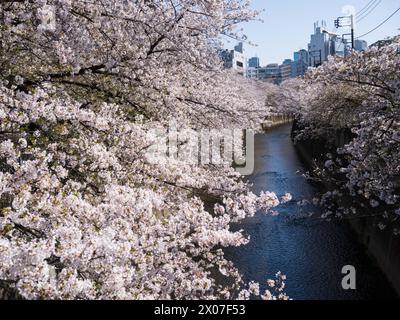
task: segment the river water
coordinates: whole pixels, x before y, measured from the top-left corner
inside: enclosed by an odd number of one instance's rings
[[[292,193],[293,201],[278,208],[280,215],[276,217],[268,216],[258,213],[256,217],[247,219],[239,225],[233,226],[234,230],[243,229],[250,237],[250,243],[244,247],[226,249],[225,254],[240,270],[246,281],[254,280],[261,283],[264,290],[266,279],[272,278],[278,270],[287,275],[286,292],[293,299],[329,300],[394,299],[396,295],[391,286],[372,258],[368,256],[363,246],[357,242],[356,237],[346,222],[328,222],[317,219],[293,220],[292,218],[305,213],[307,208],[298,206],[296,202],[305,198],[312,199],[318,190],[301,175],[306,169],[296,152],[290,137],[291,124],[275,127],[266,134],[256,136],[255,147],[255,172],[248,180],[253,184],[253,191],[258,194],[263,190],[274,191],[280,196],[287,192]],[[357,289],[346,291],[341,286],[342,277],[341,270],[344,265],[353,265],[356,269]],[[314,212],[316,208],[308,208]]]

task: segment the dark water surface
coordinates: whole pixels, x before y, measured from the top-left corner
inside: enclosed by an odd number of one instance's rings
[[[293,197],[293,201],[278,208],[280,215],[276,217],[267,216],[260,213],[255,217],[246,220],[234,229],[244,229],[251,239],[249,245],[238,248],[230,248],[225,251],[227,258],[234,262],[244,276],[245,281],[255,280],[263,284],[267,278],[272,278],[278,270],[287,275],[286,292],[292,299],[378,299],[397,298],[395,293],[373,259],[368,256],[363,246],[359,244],[348,224],[344,222],[329,222],[312,219],[294,221],[290,219],[305,212],[305,208],[298,207],[296,202],[306,198],[312,198],[318,192],[317,188],[309,183],[298,171],[304,172],[305,168],[297,154],[290,138],[291,124],[274,128],[269,133],[256,136],[256,168],[249,181],[254,184],[253,191],[258,194],[263,190],[274,191],[280,196],[289,191]],[[357,290],[344,291],[341,285],[342,277],[341,270],[344,265],[354,265],[357,271]]]

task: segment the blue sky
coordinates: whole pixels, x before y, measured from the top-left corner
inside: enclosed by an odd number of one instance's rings
[[[255,55],[259,57],[263,66],[269,63],[280,63],[286,58],[293,58],[293,52],[302,48],[306,48],[310,38],[310,34],[313,33],[313,26],[315,21],[323,19],[327,21],[327,30],[336,32],[333,21],[337,17],[342,15],[342,8],[347,5],[353,5],[358,12],[367,5],[370,0],[252,0],[253,6],[256,10],[266,9],[261,13],[260,18],[265,22],[253,22],[247,23],[242,26],[246,35],[252,43],[257,43],[257,47],[245,45],[246,52],[245,53],[248,58]],[[384,20],[400,6],[400,0],[381,0],[381,2],[371,14],[357,24],[356,34],[361,35],[371,30]],[[364,38],[370,44],[380,39],[400,33],[400,11],[379,29]],[[231,40],[225,45],[229,48],[233,48],[235,41]]]

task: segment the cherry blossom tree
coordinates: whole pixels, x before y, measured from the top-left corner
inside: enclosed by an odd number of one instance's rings
[[[400,39],[396,37],[392,44],[379,48],[374,47],[364,52],[353,52],[346,58],[337,57],[308,73],[302,84],[296,88],[291,86],[291,90],[298,93],[298,98],[295,104],[299,106],[297,117],[302,128],[297,134],[297,139],[324,139],[330,145],[335,146],[335,138],[338,131],[347,132],[347,141],[341,143],[335,151],[336,155],[328,154],[323,167],[317,170],[324,180],[340,188],[324,196],[337,198],[349,193],[372,212],[392,222],[399,220],[400,188],[400,141],[399,137],[400,121]],[[345,212],[350,213],[355,212],[355,208],[348,205]]]
[[[188,299],[247,298],[261,296],[266,299],[286,299],[282,273],[268,285],[279,289],[261,293],[258,284],[245,285],[233,264],[224,258],[223,247],[245,245],[249,240],[243,232],[230,232],[230,223],[254,215],[259,209],[269,213],[281,200],[272,192],[254,195],[227,162],[220,165],[194,165],[172,157],[151,161],[148,151],[159,139],[152,129],[167,126],[172,120],[191,129],[212,128],[258,128],[268,112],[265,106],[265,88],[222,69],[217,53],[221,33],[236,38],[235,25],[257,17],[248,1],[206,0],[105,0],[90,2],[79,0],[1,1],[0,63],[0,281],[26,299]],[[291,198],[286,194],[282,201]]]

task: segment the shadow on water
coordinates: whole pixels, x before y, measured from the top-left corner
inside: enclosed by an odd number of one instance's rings
[[[367,254],[346,222],[329,222],[312,219],[294,223],[291,218],[304,214],[304,208],[297,206],[296,202],[306,198],[311,200],[317,193],[317,187],[311,185],[301,174],[305,169],[297,154],[290,138],[291,124],[278,127],[265,134],[257,136],[255,143],[256,161],[254,174],[248,178],[253,185],[253,191],[258,194],[263,190],[274,191],[280,196],[287,192],[292,193],[293,201],[278,207],[280,215],[276,217],[268,216],[259,213],[256,217],[247,219],[231,229],[237,230],[242,229],[250,236],[250,243],[242,247],[225,249],[226,257],[235,263],[246,281],[254,280],[264,285],[267,278],[272,278],[278,270],[287,275],[286,292],[292,299],[327,299],[331,300],[366,299],[395,299],[396,294],[381,271]],[[357,290],[344,291],[341,285],[342,277],[341,270],[344,265],[354,265],[357,271]]]

